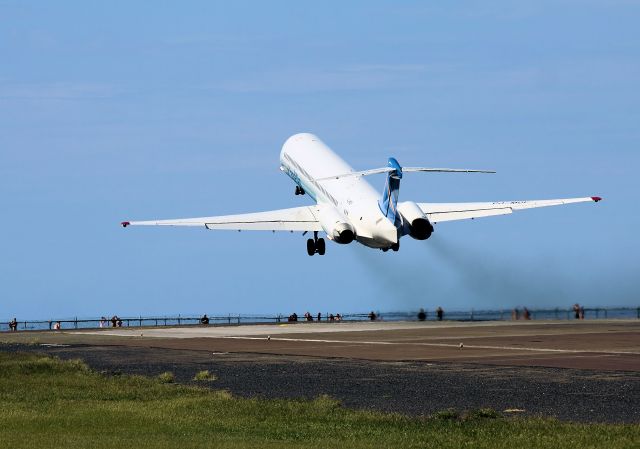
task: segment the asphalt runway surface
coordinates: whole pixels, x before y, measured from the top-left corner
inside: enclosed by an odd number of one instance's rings
[[[226,327],[130,328],[64,332],[31,332],[3,334],[0,340],[15,343],[0,345],[3,351],[25,350],[43,352],[65,358],[81,358],[96,370],[110,374],[126,373],[152,375],[171,370],[179,382],[189,382],[198,371],[206,369],[217,375],[217,380],[204,383],[211,388],[228,390],[236,396],[272,398],[311,398],[326,394],[341,401],[345,407],[396,412],[411,415],[427,415],[450,407],[460,411],[489,407],[508,415],[548,416],[570,421],[640,423],[640,321],[611,321],[582,322],[412,323],[310,323]]]
[[[117,337],[130,345],[150,344],[156,347],[205,350],[223,352],[260,353],[393,361],[451,361],[501,365],[542,366],[619,371],[640,371],[640,320],[618,321],[599,321],[535,322],[531,321],[505,322],[416,322],[302,323],[271,325],[136,329],[123,328],[83,331],[82,335],[108,336]]]

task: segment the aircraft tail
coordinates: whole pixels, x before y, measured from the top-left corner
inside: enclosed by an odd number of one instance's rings
[[[394,157],[390,157],[388,160],[388,170],[385,185],[379,202],[379,206],[384,215],[393,223],[396,224],[396,221],[400,219],[400,217],[397,211],[397,205],[399,193],[400,181],[402,177],[402,168]]]

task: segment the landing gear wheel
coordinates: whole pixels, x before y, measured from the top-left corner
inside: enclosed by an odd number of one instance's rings
[[[325,242],[326,241],[322,238],[321,238],[317,240],[316,245],[316,249],[318,254],[321,255],[321,256],[325,254],[326,247]]]
[[[394,252],[397,252],[399,249],[399,242],[397,243],[392,245],[391,248]]]
[[[314,240],[312,239],[308,239],[307,242],[307,252],[309,256],[313,256],[314,255],[316,250]]]

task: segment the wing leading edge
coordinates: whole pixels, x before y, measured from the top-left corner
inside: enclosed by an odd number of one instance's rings
[[[543,200],[515,201],[462,203],[418,203],[418,207],[426,214],[432,223],[479,218],[491,216],[511,214],[513,211],[534,208],[554,206],[584,202],[597,202],[602,199],[599,197],[584,197],[578,198]]]
[[[182,226],[203,227],[213,230],[295,231],[321,231],[322,229],[318,221],[317,216],[319,211],[317,206],[307,206],[294,208],[254,213],[234,215],[164,220],[136,221],[126,221],[121,223],[122,227],[133,226]]]

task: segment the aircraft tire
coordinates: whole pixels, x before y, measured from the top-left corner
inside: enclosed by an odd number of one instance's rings
[[[322,256],[323,255],[325,254],[326,246],[325,241],[323,238],[319,238],[316,244],[318,254]]]
[[[313,239],[308,239],[307,242],[307,252],[309,256],[313,256],[315,253],[315,244]]]

